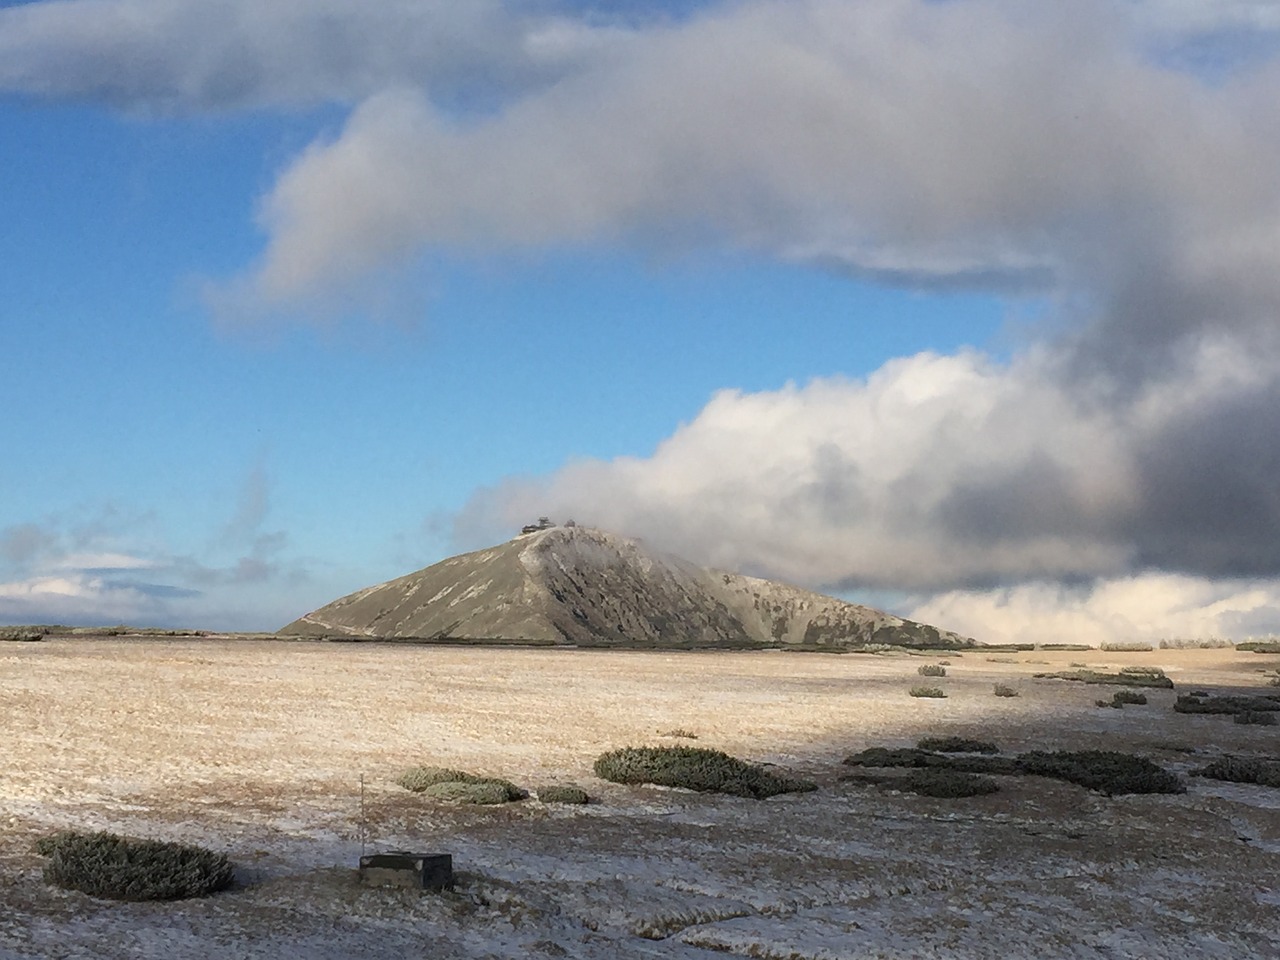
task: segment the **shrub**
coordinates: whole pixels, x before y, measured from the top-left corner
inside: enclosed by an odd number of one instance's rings
[[[946,694],[941,688],[917,686],[913,687],[909,690],[909,695],[918,698],[946,698]]]
[[[586,791],[575,785],[554,785],[538,788],[537,799],[543,803],[577,804],[582,805],[590,802],[590,798]]]
[[[936,768],[914,769],[905,777],[892,783],[894,787],[925,796],[940,798],[962,798],[990,794],[998,791],[999,787],[996,782],[988,777],[952,770]]]
[[[1021,772],[1067,781],[1109,795],[1144,793],[1182,793],[1186,790],[1176,776],[1142,757],[1110,751],[1050,752],[1032,751],[1017,757]]]
[[[1015,759],[990,756],[950,756],[915,748],[895,748],[872,747],[845,758],[844,764],[852,766],[899,768],[933,768],[969,773],[994,774],[1014,774],[1020,772]]]
[[[501,801],[474,800],[457,802],[473,802],[477,803],[514,801],[524,799],[528,796],[527,792],[504,779],[479,776],[455,769],[432,766],[418,766],[406,770],[397,778],[396,783],[407,790],[418,793],[426,793],[437,799],[455,799],[441,794],[465,795],[465,791],[431,791],[434,787],[444,784],[492,785],[502,790],[505,799]],[[488,795],[481,791],[476,791],[475,796]]]
[[[1009,698],[1019,696],[1018,691],[1009,685],[1001,683],[995,683],[993,692],[995,696]]]
[[[945,737],[929,737],[921,739],[916,745],[919,750],[947,753],[972,753],[995,754],[1000,752],[998,746],[991,742],[965,738],[957,736],[947,736]]]
[[[1147,642],[1133,641],[1120,641],[1116,642],[1102,642],[1101,647],[1102,651],[1115,652],[1149,652],[1154,649],[1153,645]]]
[[[918,667],[917,672],[920,676],[931,677],[945,677],[947,674],[946,668],[942,665],[929,664]]]
[[[494,805],[506,803],[518,798],[512,796],[502,781],[443,781],[428,785],[419,792],[423,795],[432,799],[450,803],[480,805]]]
[[[1233,723],[1244,725],[1262,725],[1271,726],[1276,725],[1275,713],[1249,710],[1234,713],[1233,718]]]
[[[131,901],[174,900],[203,896],[227,888],[232,882],[234,868],[226,856],[198,847],[173,843],[126,838],[108,832],[86,833],[70,831],[43,838],[37,844],[37,852],[48,858],[43,874],[45,882],[100,898]]]
[[[1185,791],[1177,777],[1144,758],[1120,753],[1096,751],[1076,752],[1029,752],[1014,758],[987,756],[948,756],[919,749],[889,749],[876,747],[845,758],[845,765],[873,767],[900,767],[949,771],[972,774],[1005,775],[1040,775],[1075,783],[1110,795],[1130,793],[1179,793]]]
[[[716,750],[682,746],[662,747],[628,747],[606,753],[597,758],[594,765],[594,773],[602,779],[625,784],[650,783],[666,786],[686,788],[701,792],[718,792],[759,799],[785,793],[816,790],[816,784],[775,774],[757,765],[753,765]]]
[[[1264,697],[1236,696],[1198,696],[1194,694],[1177,697],[1173,709],[1179,713],[1202,714],[1236,714],[1248,712],[1271,712],[1280,711],[1280,702]]]
[[[1162,668],[1156,666],[1136,665],[1128,665],[1120,668],[1119,673],[1123,675],[1136,676],[1164,677],[1165,673]]]
[[[1127,689],[1118,691],[1113,694],[1113,702],[1117,705],[1145,705],[1149,702],[1144,694],[1137,691]]]
[[[1191,775],[1235,783],[1257,784],[1270,787],[1280,787],[1280,761],[1236,757],[1227,755],[1219,758],[1211,762],[1203,768],[1193,771]]]
[[[1280,653],[1280,641],[1270,640],[1263,641],[1248,641],[1237,644],[1236,649],[1242,651],[1250,651],[1259,653],[1270,654]]]
[[[695,732],[682,728],[675,728],[665,731],[659,731],[659,736],[697,740],[698,736]]]
[[[1100,708],[1112,708],[1121,709],[1124,705],[1116,700],[1095,699],[1095,705]]]
[[[7,629],[0,629],[0,641],[21,642],[35,642],[42,641],[45,637],[44,631],[16,628],[9,628]]]
[[[1110,684],[1169,689],[1174,687],[1173,681],[1162,674],[1154,674],[1143,672],[1110,674],[1092,670],[1076,670],[1047,673],[1037,673],[1032,676],[1041,679],[1058,679],[1081,682],[1088,684]]]

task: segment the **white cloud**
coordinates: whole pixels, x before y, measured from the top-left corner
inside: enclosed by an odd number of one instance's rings
[[[87,571],[104,570],[135,570],[148,569],[156,565],[154,561],[122,553],[112,552],[103,552],[99,553],[74,553],[61,556],[49,565],[54,570],[82,570]]]
[[[157,610],[157,600],[135,587],[118,585],[103,577],[83,574],[37,577],[0,584],[0,622],[21,623],[92,623],[96,625],[117,622],[137,622],[154,616]]]
[[[1280,365],[1264,376],[1254,357],[1216,342],[1169,376],[1121,399],[1077,397],[1056,377],[1052,353],[1029,354],[1003,366],[973,351],[950,357],[924,354],[891,362],[864,381],[825,380],[754,394],[722,391],[648,457],[571,463],[546,479],[513,479],[477,495],[458,519],[458,538],[474,544],[516,528],[529,517],[547,513],[644,536],[691,558],[810,585],[937,591],[1048,579],[1075,580],[1124,576],[1153,568],[1220,577],[1260,576],[1280,569],[1280,495],[1274,482],[1276,447],[1265,438],[1280,388]]]
[[[1155,32],[1184,35],[1195,35],[1227,30],[1280,30],[1280,3],[1275,0],[1130,0],[1130,13],[1140,27]]]
[[[1072,587],[1050,582],[1032,582],[992,591],[954,591],[935,596],[913,608],[908,615],[923,622],[936,623],[987,642],[1087,643],[1093,645],[1112,642],[1223,638],[1237,640],[1280,633],[1280,580],[1213,580],[1165,574],[1145,574]]]

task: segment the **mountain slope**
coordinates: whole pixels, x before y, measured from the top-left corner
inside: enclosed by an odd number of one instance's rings
[[[492,548],[451,558],[406,576],[353,593],[308,614],[281,629],[281,635],[515,641],[596,646],[745,647],[760,646],[845,647],[877,643],[923,647],[971,646],[969,639],[868,608],[774,582],[704,568],[648,549],[643,542],[584,527],[555,527],[521,536]]]

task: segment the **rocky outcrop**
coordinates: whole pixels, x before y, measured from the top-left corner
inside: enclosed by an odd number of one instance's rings
[[[521,535],[506,544],[449,559],[406,576],[345,596],[287,625],[279,633],[289,635],[449,641],[497,641],[587,646],[748,648],[752,647],[845,648],[877,644],[938,648],[973,645],[968,638],[820,594],[765,580],[705,568],[649,549],[640,541],[585,527],[554,527]]]

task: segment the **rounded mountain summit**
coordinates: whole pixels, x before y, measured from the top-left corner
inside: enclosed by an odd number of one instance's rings
[[[583,526],[536,527],[504,544],[450,558],[419,571],[342,597],[283,627],[279,634],[357,640],[415,640],[432,642],[511,643],[631,648],[742,648],[842,649],[877,644],[923,648],[948,648],[974,646],[974,640],[862,606],[775,582],[706,568],[651,550],[642,541]]]

